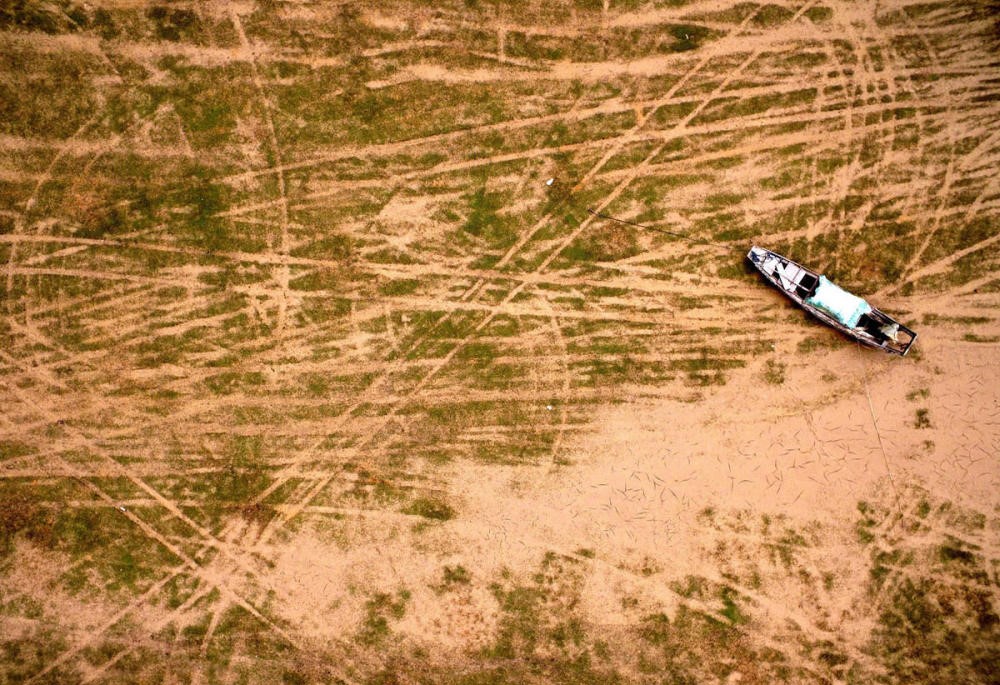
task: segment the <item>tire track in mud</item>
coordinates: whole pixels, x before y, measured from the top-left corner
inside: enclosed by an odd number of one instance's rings
[[[490,313],[461,341],[452,347],[448,353],[438,360],[411,390],[385,416],[381,427],[388,425],[399,411],[413,400],[423,389],[458,353],[462,348],[492,322],[496,314]],[[531,273],[544,273],[552,263],[594,220],[595,216],[591,215],[557,245]],[[662,144],[645,158],[635,171],[627,176],[596,208],[597,213],[602,211],[616,199],[641,172],[662,150]],[[753,53],[733,72],[729,74],[704,102],[689,114],[677,127],[682,127],[691,122],[732,79],[756,59],[759,53]],[[509,249],[497,266],[506,265],[542,226],[541,220],[528,233],[528,240],[522,239]],[[306,497],[286,519],[286,524],[327,486],[325,481],[310,490]],[[501,300],[501,306],[508,304],[526,288],[523,280]],[[464,294],[462,300],[474,297],[485,283],[476,283]],[[795,21],[814,3],[806,2],[790,21]],[[606,155],[592,168],[592,172],[606,164],[612,155]],[[683,77],[669,92],[671,97],[688,79]],[[377,429],[357,446],[362,447],[379,434]],[[700,70],[713,56],[703,58],[695,71]],[[740,26],[746,26],[756,13],[751,13]],[[593,173],[587,173],[578,185],[583,184]],[[648,115],[636,126],[637,131],[648,119]]]
[[[943,179],[936,193],[939,199],[937,203],[925,238],[903,269],[902,278],[906,278],[919,265],[924,253],[932,241],[940,227],[942,218],[942,213],[948,203],[954,179],[954,172],[957,150],[957,141],[954,128],[950,126],[945,127],[948,143],[947,161],[945,166]],[[900,12],[919,38],[932,62],[936,67],[940,67],[941,60],[932,44],[910,17],[904,6]],[[948,114],[952,111],[955,94],[948,99]]]
[[[14,235],[23,234],[25,229],[25,216],[33,210],[43,187],[51,181],[55,168],[64,157],[68,155],[76,139],[97,123],[100,117],[96,114],[86,122],[65,141],[59,147],[57,152],[42,174],[29,197],[25,200],[24,209],[15,219],[14,230]],[[13,301],[12,295],[17,257],[16,245],[11,247],[7,262],[7,273],[6,284],[8,315],[11,319],[13,315],[9,308]]]
[[[84,269],[49,269],[16,266],[17,246],[23,242],[38,244],[46,241],[43,234],[24,234],[17,230],[12,236],[3,236],[11,246],[8,262],[8,296],[12,285],[13,276],[19,275],[25,278],[47,276],[72,277],[76,278],[121,280],[149,285],[178,285],[165,279]],[[101,115],[99,111],[63,144],[32,192],[25,204],[25,213],[32,211],[44,185],[52,180],[56,165],[74,149],[78,138],[100,120]],[[90,157],[87,168],[101,156],[113,150],[137,127],[149,128],[162,108],[158,108],[151,116],[132,123],[122,134],[102,141],[88,153]],[[33,371],[33,375],[47,377],[55,373],[55,367],[43,360],[42,364]],[[22,328],[11,315],[8,324],[23,331],[31,331],[30,320]],[[60,353],[66,353],[47,339],[41,342],[45,346]],[[30,309],[29,301],[24,299],[26,316]],[[126,474],[127,469],[112,459]],[[38,343],[38,333],[37,328],[33,334]],[[40,360],[37,354],[32,359],[36,363]],[[25,401],[24,396],[18,395],[19,399]],[[31,403],[37,398],[30,398]]]
[[[290,297],[289,279],[290,275],[289,267],[281,258],[287,258],[291,248],[289,229],[290,222],[287,190],[281,155],[271,111],[274,107],[267,95],[259,72],[255,49],[248,39],[236,8],[229,6],[229,15],[236,31],[250,67],[253,82],[262,105],[268,136],[268,143],[274,160],[272,164],[277,181],[279,200],[281,234],[278,247],[279,263],[276,269],[275,279],[279,293],[277,305],[276,335],[281,338],[288,324],[287,320]],[[272,248],[272,239],[268,239],[268,249]]]
[[[844,136],[848,151],[848,161],[842,174],[838,177],[838,197],[832,202],[824,220],[814,222],[806,234],[807,249],[823,228],[834,225],[834,217],[838,210],[844,207],[852,186],[857,177],[854,172],[860,164],[861,146],[855,139],[856,128],[854,122],[856,108],[855,99],[854,79],[848,77],[847,68],[838,56],[836,47],[828,39],[823,41],[827,52],[836,63],[846,105],[844,112]],[[851,25],[849,20],[843,18],[845,4],[841,3],[833,16],[839,19],[838,28]],[[859,209],[858,217],[862,217],[867,215],[871,208],[867,203]],[[860,85],[860,92],[867,93],[867,83],[863,81]],[[863,55],[857,59],[859,68],[863,66]],[[861,123],[862,131],[868,128],[864,119]],[[836,229],[838,236],[843,230],[839,225]],[[881,134],[882,126],[875,129]],[[861,40],[854,33],[855,41]],[[859,49],[855,45],[855,55]],[[854,148],[853,154],[849,151]]]
[[[638,143],[662,140],[669,141],[692,136],[744,131],[749,127],[761,128],[821,122],[827,120],[833,121],[844,115],[840,110],[805,112],[798,114],[744,117],[739,120],[727,120],[687,127],[685,136],[675,132],[655,130],[640,134],[633,134],[627,143]],[[409,181],[511,162],[547,158],[557,154],[572,153],[599,149],[618,138],[603,139],[506,153],[459,162],[446,162],[431,168],[404,173],[399,179]],[[301,196],[302,202],[334,197],[349,190],[361,188],[383,188],[387,183],[383,180],[327,182],[327,189],[314,191]],[[277,201],[266,201],[243,207],[238,207],[219,213],[219,217],[237,217],[244,213],[273,207]],[[924,101],[902,101],[892,106],[889,111],[907,111],[920,107],[932,108],[939,107],[940,100],[929,99]],[[874,104],[855,108],[852,115],[883,114],[886,109],[883,105]],[[985,112],[993,110],[988,104],[977,108]],[[865,126],[891,126],[890,122]],[[293,209],[309,206],[309,204],[297,205]]]
[[[713,52],[701,59],[695,67],[687,72],[679,81],[675,83],[663,98],[659,98],[648,113],[638,119],[636,125],[629,133],[617,138],[615,146],[599,160],[577,185],[582,185],[610,160],[628,142],[630,137],[640,130],[655,112],[667,101],[674,96],[692,76],[703,68],[715,56]],[[497,263],[494,268],[501,269],[509,263],[524,247],[540,229],[552,220],[553,216],[551,212],[545,215],[514,243]],[[461,296],[460,301],[467,301],[477,296],[486,284],[486,279],[479,279]],[[449,319],[456,310],[453,306],[447,310],[444,316],[438,319],[428,332],[413,345],[414,349],[423,342],[432,331]],[[733,33],[737,34],[755,17],[756,11],[750,14]],[[689,123],[709,102],[705,101],[683,124]],[[661,145],[646,161],[651,161],[662,149]],[[719,89],[720,91],[728,82],[728,78]],[[457,346],[452,352],[457,352],[462,346]],[[560,253],[571,240],[564,243]],[[545,269],[536,269],[537,274]],[[582,226],[576,235],[583,231]]]
[[[172,581],[184,572],[185,566],[181,566],[173,569],[154,583],[146,591],[88,634],[86,638],[48,662],[44,668],[28,678],[25,682],[30,683],[38,680],[68,662],[83,651],[101,636],[105,634],[130,614],[151,600]]]
[[[547,298],[543,295],[540,299],[550,311],[550,327],[557,344],[560,373],[562,379],[561,390],[562,394],[559,404],[559,423],[558,430],[551,449],[551,463],[556,466],[559,453],[568,425],[569,404],[573,399],[571,395],[572,377],[570,369],[571,356],[562,332],[558,315]],[[554,409],[550,404],[545,407],[549,412]],[[532,355],[537,360],[538,356]]]
[[[574,429],[567,422],[567,403],[581,397],[599,396],[596,391],[571,387],[573,379],[569,364],[597,356],[568,352],[562,329],[570,320],[652,324],[662,323],[666,312],[656,313],[629,311],[626,302],[602,312],[607,303],[604,299],[596,300],[592,309],[577,311],[562,308],[549,301],[539,286],[568,287],[626,287],[632,292],[628,297],[633,304],[642,298],[651,303],[663,295],[684,294],[685,284],[657,282],[651,278],[653,267],[642,265],[642,261],[657,254],[642,254],[628,262],[601,264],[602,274],[583,276],[550,268],[561,250],[584,231],[593,226],[593,222],[571,232],[567,238],[537,244],[530,235],[498,269],[473,269],[460,266],[462,259],[454,259],[452,264],[383,265],[368,261],[358,267],[378,276],[392,279],[409,278],[420,280],[435,276],[443,279],[432,293],[412,296],[380,297],[376,307],[363,308],[364,295],[352,295],[351,301],[356,307],[360,327],[385,317],[385,340],[391,340],[386,359],[370,359],[377,348],[374,344],[360,343],[353,356],[311,361],[305,351],[294,352],[277,371],[278,378],[308,371],[320,373],[329,372],[357,359],[354,371],[377,374],[382,382],[393,379],[395,375],[420,369],[413,391],[388,394],[376,379],[365,402],[385,407],[397,407],[397,413],[416,397],[435,402],[446,402],[450,399],[488,398],[500,401],[541,400],[547,388],[562,388],[563,396],[558,431],[559,437],[552,449],[553,459],[558,452],[564,432]],[[96,340],[118,322],[124,328],[109,338],[113,343],[107,351],[75,353],[54,345],[49,353],[30,352],[27,342],[3,353],[5,379],[34,378],[55,387],[64,381],[54,371],[70,369],[85,361],[91,363],[96,371],[110,373],[115,353],[144,339],[161,335],[181,334],[201,325],[215,331],[228,316],[235,316],[244,310],[195,320],[196,313],[222,294],[196,280],[170,275],[155,281],[122,280],[115,273],[135,274],[109,261],[96,267],[59,264],[52,267],[52,273],[44,272],[51,266],[42,261],[37,272],[25,272],[24,277],[49,278],[98,278],[123,291],[108,302],[93,305],[86,296],[65,300],[56,305],[36,307],[34,315],[44,317],[84,304],[81,310],[90,312],[88,322],[93,325],[90,340]],[[832,83],[845,83],[845,66],[839,63],[837,76],[826,79],[805,113],[786,108],[776,116],[736,118],[714,127],[707,126],[698,134],[698,124],[673,132],[646,132],[653,137],[644,139],[658,144],[693,135],[739,134],[741,125],[756,126],[763,135],[754,140],[738,142],[730,151],[701,152],[682,162],[646,163],[636,170],[614,171],[600,170],[590,179],[622,185],[623,190],[607,202],[613,203],[635,179],[663,172],[696,169],[706,162],[733,155],[749,155],[772,149],[781,142],[798,141],[809,145],[807,154],[820,150],[838,150],[843,135],[850,141],[869,133],[876,135],[880,145],[890,145],[899,128],[893,119],[869,125],[863,123],[866,116],[899,108],[913,107],[921,121],[919,138],[921,142],[941,142],[937,140],[926,141],[924,126],[947,120],[949,113],[935,111],[935,94],[941,88],[924,85],[919,88],[909,82],[904,85],[903,70],[886,68],[881,80],[875,78],[877,96],[888,83],[898,86],[896,94],[904,91],[923,94],[912,101],[893,102],[888,109],[877,102],[854,109],[849,88],[843,88],[847,100],[822,90]],[[410,344],[410,333],[403,330],[393,331],[392,313],[418,311],[437,313],[454,305],[455,284],[466,289],[454,311],[460,313],[472,312],[488,321],[503,314],[529,318],[536,325],[532,332],[521,326],[519,336],[548,330],[552,339],[537,347],[543,354],[538,361],[546,366],[543,373],[532,368],[534,386],[528,391],[473,392],[434,382],[445,377],[444,370],[455,358],[406,360],[407,351],[415,351],[427,336],[417,336],[417,342]],[[294,478],[303,480],[282,503],[274,505],[280,514],[274,526],[269,528],[261,548],[271,552],[278,548],[270,541],[280,528],[300,515],[345,513],[393,518],[405,515],[381,511],[368,514],[367,510],[313,503],[331,483],[347,488],[352,482],[350,472],[330,469],[329,453],[335,453],[336,461],[358,457],[375,462],[385,456],[388,447],[385,434],[360,443],[355,442],[356,437],[392,429],[396,422],[406,420],[404,416],[376,417],[375,421],[357,415],[362,404],[359,400],[340,423],[332,419],[295,419],[288,428],[274,429],[269,425],[257,433],[273,436],[299,437],[312,441],[319,437],[312,450],[293,454],[290,461],[274,462],[286,483]],[[212,432],[226,430],[225,417],[212,421],[213,408],[265,405],[268,400],[241,393],[230,397],[201,399],[172,417],[145,417],[141,426],[131,430],[126,426],[102,432],[99,439],[105,447],[108,439],[134,445],[143,440],[142,430],[167,426],[179,430],[191,428],[191,417],[204,418],[194,432]],[[86,241],[82,239],[35,234],[17,236],[0,236],[0,241],[13,247],[22,242],[37,246],[66,244],[78,250],[81,259],[100,258],[123,248],[170,252],[188,256],[193,263],[204,256],[197,251],[177,250],[166,244],[147,244],[143,246],[122,242]],[[289,274],[302,275],[314,270],[331,270],[340,266],[336,260],[297,259],[284,254],[233,253],[216,257],[223,263],[236,262],[274,268],[287,265]],[[336,320],[308,325],[289,322],[284,333],[286,340],[302,346],[301,350],[342,333],[342,322]],[[235,371],[260,371],[283,354],[271,346],[256,350],[259,340],[227,345],[230,351],[249,357],[231,368]],[[196,386],[213,371],[187,359],[184,364],[188,377],[169,379],[170,371],[151,370],[150,377],[173,389],[185,390],[195,397],[202,393]],[[960,213],[965,218],[997,209],[990,195],[993,181],[988,179],[972,207],[945,208],[946,199],[929,211],[932,220],[941,223],[943,219]],[[187,285],[188,298],[167,311],[148,316],[143,312],[128,318],[115,310],[133,310],[156,302],[155,293],[158,289]],[[404,179],[420,189],[419,183],[447,173],[458,173],[497,161],[446,160],[437,168],[407,172]],[[770,199],[761,205],[762,211],[803,206],[807,203],[837,198],[835,189],[829,198],[818,193],[815,165],[811,181],[806,181],[803,200],[789,199],[784,205]],[[992,162],[986,137],[967,159],[953,159],[953,190],[979,157]],[[534,250],[548,255],[541,268],[527,274],[502,269],[516,262],[519,255]],[[287,231],[291,225],[286,216],[295,205],[283,191],[274,204],[236,208],[236,212],[280,209],[285,220],[273,226]],[[28,478],[74,476],[46,470],[46,466],[28,466],[0,476]],[[795,91],[790,81],[774,88],[764,86],[724,91],[719,95],[729,97],[733,92],[761,95]],[[903,198],[909,189],[910,194],[903,202],[918,196],[919,190],[900,183],[880,186],[881,197]],[[950,267],[954,260],[946,258],[911,272],[911,281]],[[273,165],[283,171],[260,170],[232,176],[240,182],[249,178],[266,178],[268,174],[284,174],[296,164],[279,164]],[[246,530],[226,528],[211,532],[233,546],[246,538]],[[598,149],[611,141],[621,149],[622,135],[602,141],[588,142],[589,147],[574,147],[563,150],[571,154]],[[500,303],[482,301],[485,287],[498,284],[508,291]],[[804,123],[809,129],[800,133],[784,134],[766,130],[770,126],[779,126],[793,122]],[[480,340],[485,329],[478,329],[469,336],[443,339],[455,351],[473,339]],[[696,311],[683,314],[683,324],[693,330],[707,321]],[[555,121],[575,120],[588,109],[570,109],[567,113],[538,118]],[[483,436],[516,432],[517,428],[506,426],[480,426]],[[638,360],[663,360],[683,348],[682,344],[655,355],[635,355]],[[338,292],[333,288],[303,293],[316,301],[335,296]],[[212,570],[213,576],[231,578],[239,569],[229,573],[228,559],[220,559],[218,563],[227,567]],[[124,657],[125,652],[115,656],[91,677],[101,677]],[[995,110],[986,105],[968,116],[975,121],[980,121]],[[410,149],[414,146],[439,144],[445,137],[433,142],[399,142],[397,150]],[[879,42],[870,33],[879,27],[868,24],[859,35],[859,40]],[[362,148],[357,153],[376,160],[378,154],[390,154],[384,146],[381,153],[372,148]],[[706,99],[675,97],[671,100],[701,103],[701,114],[713,99]],[[989,239],[968,247],[967,254],[993,246],[995,241]],[[808,238],[826,234],[827,228],[809,226],[803,235]],[[893,67],[900,58],[882,45],[884,60]],[[298,396],[276,395],[283,408],[303,398]],[[657,100],[646,100],[642,106],[651,108],[642,118],[643,123],[652,118]],[[930,72],[952,72],[958,65],[937,63]],[[112,469],[88,472],[83,477],[94,478],[117,473]],[[515,302],[506,298],[531,293],[538,301]],[[140,479],[156,471],[144,466],[132,469]],[[331,204],[337,203],[335,194],[302,198],[311,202],[333,197]],[[446,140],[460,140],[459,136],[476,135],[467,130],[442,135],[455,137]],[[843,200],[858,177],[851,176],[843,187]],[[621,107],[624,112],[635,103],[611,102],[608,107]],[[40,367],[30,366],[26,353],[44,362]],[[136,506],[153,506],[154,498],[134,501]],[[885,178],[883,166],[865,178]],[[253,432],[256,426],[242,426],[230,429],[236,432]],[[216,621],[225,609],[225,605],[213,609],[212,620]],[[173,473],[196,474],[199,470],[178,467]],[[527,153],[543,158],[549,154],[534,148]],[[279,382],[275,386],[280,393],[293,385]],[[489,129],[500,131],[511,122],[502,122]],[[337,441],[333,447],[322,447],[324,441],[333,438]],[[415,477],[412,482],[427,490],[428,485]],[[708,285],[713,293],[722,294],[730,292]],[[861,82],[879,72],[857,75]],[[789,238],[800,234],[786,232],[773,235]],[[176,500],[176,506],[187,506],[196,502]],[[83,379],[81,371],[70,377],[77,382]],[[976,76],[968,84],[984,82],[982,76]],[[321,462],[314,468],[307,464],[311,459]],[[211,629],[202,644],[203,649],[211,638]],[[837,54],[825,43],[828,56]],[[847,104],[847,109],[823,110]],[[178,544],[172,536],[163,536],[172,544]],[[516,360],[516,356],[500,357],[504,361]],[[856,119],[862,120],[862,126],[851,126]],[[698,214],[695,218],[711,216],[711,212]],[[55,260],[72,254],[56,254]],[[602,276],[611,273],[617,274],[613,279]],[[852,152],[857,160],[859,152],[856,147]],[[263,99],[264,95],[261,81],[258,85]],[[101,501],[101,506],[111,506],[110,502]],[[341,400],[343,393],[338,391],[336,399]],[[828,128],[836,129],[832,137]],[[653,145],[658,151],[663,145]]]
[[[80,430],[67,423],[58,421],[54,415],[20,390],[4,381],[3,386],[23,403],[33,407],[45,417],[49,425],[61,424],[65,430],[75,435],[78,442],[104,459],[116,476],[125,478],[152,497],[159,507],[164,508],[201,537],[205,549],[214,549],[234,562],[234,568],[231,572],[218,576],[209,575],[209,569],[196,561],[155,529],[152,525],[126,509],[91,480],[93,475],[68,462],[58,453],[49,456],[65,471],[66,475],[93,492],[106,504],[119,510],[149,538],[163,546],[169,552],[184,562],[186,567],[210,583],[232,602],[260,621],[290,644],[301,649],[301,644],[283,629],[265,616],[254,606],[227,583],[240,574],[246,574],[259,580],[265,580],[259,570],[248,565],[241,554],[235,554],[235,544],[225,544],[214,535],[184,514],[177,503],[164,497],[128,468],[112,457],[96,442]],[[30,683],[46,675],[64,661],[56,660],[31,677]]]
[[[27,683],[36,682],[78,655],[130,614],[153,599],[170,582],[184,573],[189,573],[207,583],[204,593],[213,588],[218,590],[227,602],[244,610],[287,643],[301,651],[305,650],[304,643],[269,618],[228,583],[242,572],[263,581],[257,570],[248,568],[241,559],[230,556],[236,563],[231,571],[213,568],[219,564],[199,562],[195,559],[211,549],[224,552],[241,541],[229,540],[227,544],[219,542],[214,537],[203,539],[203,547],[194,555],[188,555],[181,547],[192,542],[187,537],[176,539],[158,532],[154,526],[131,511],[132,501],[125,507],[121,500],[110,496],[91,479],[102,475],[87,472],[67,461],[59,453],[50,457],[64,470],[65,476],[82,485],[99,499],[102,506],[114,508],[136,525],[146,537],[162,547],[184,563],[158,580],[144,593],[96,629],[88,633],[86,639],[64,651],[27,679]],[[82,682],[88,682],[101,674],[139,646],[134,644],[117,653],[104,665],[90,671]],[[193,595],[189,600],[167,613],[154,627],[154,633],[167,625],[196,600]],[[141,481],[125,472],[127,477],[153,497],[145,502],[156,507],[165,507],[162,496],[140,485]],[[31,404],[41,413],[52,419],[44,409],[5,382],[0,382],[27,404]],[[111,475],[121,476],[124,469],[116,460],[110,459],[113,464]],[[173,508],[167,507],[178,519],[187,520],[186,516],[175,510],[180,505],[174,503]],[[344,682],[354,682],[349,678],[341,676]]]
[[[897,292],[906,284],[915,282],[921,278],[946,273],[948,268],[962,258],[1000,242],[1000,234],[996,234],[924,266],[911,272],[903,279],[893,284],[887,286],[874,293],[873,297],[890,295]],[[990,281],[997,279],[996,274],[988,277]],[[1000,208],[1000,202],[995,206]]]
[[[563,112],[498,122],[408,139],[357,147],[338,147],[335,151],[310,159],[286,163],[278,167],[268,167],[239,172],[219,177],[225,183],[236,184],[261,176],[275,174],[279,168],[283,172],[294,171],[325,163],[363,155],[367,157],[388,156],[401,153],[410,147],[433,146],[449,142],[454,138],[528,127],[540,124],[561,122],[566,123],[581,122],[595,116],[632,112],[637,107],[644,109],[661,102],[660,98],[625,101],[616,97],[594,106],[577,109],[570,107]],[[924,77],[976,77],[995,65],[995,60],[980,60],[961,65],[933,66],[906,65],[895,69],[897,77],[911,79],[915,76]],[[759,86],[744,86],[727,92],[727,96],[750,97],[795,91],[802,88],[801,81],[790,81],[786,83],[770,83]],[[31,148],[60,148],[59,144],[42,139],[26,138],[0,134],[0,144],[11,150],[25,150]],[[108,141],[77,140],[72,147],[65,150],[64,155],[88,155],[106,150]],[[167,157],[188,154],[168,147],[131,150],[131,154]],[[661,103],[665,105],[685,104],[698,101],[697,96],[677,96]],[[830,77],[821,73],[811,73],[808,80],[812,84],[825,83]],[[794,46],[785,46],[790,52]]]
[[[146,130],[152,125],[160,112],[160,107],[151,114],[131,123],[122,133],[100,141],[96,145],[90,146],[83,144],[80,138],[100,121],[103,115],[99,110],[66,140],[58,144],[57,152],[37,182],[32,192],[24,203],[24,211],[18,214],[15,220],[15,229],[13,235],[25,235],[25,220],[34,209],[44,186],[52,182],[55,169],[60,162],[82,146],[86,149],[84,153],[88,160],[84,167],[84,172],[102,156],[116,149],[122,141],[127,139],[135,128],[142,128]],[[6,284],[9,304],[12,300],[11,295],[14,276],[21,275],[26,277],[31,274],[21,272],[21,267],[17,267],[17,250],[18,244],[15,240],[11,245],[7,268],[8,273]],[[98,45],[98,51],[114,70],[113,66],[108,60],[102,49]],[[12,319],[12,312],[7,312]],[[40,227],[40,223],[35,224]]]
[[[395,419],[396,414],[404,403],[410,400],[448,363],[467,341],[472,338],[468,336],[459,344],[454,346],[444,359],[434,361],[429,372],[424,375],[413,391],[391,405],[390,411],[375,429],[368,433],[368,437],[354,447],[359,450],[378,436],[380,431]],[[327,438],[324,436],[307,450],[288,468],[276,479],[274,483],[257,497],[255,502],[262,502],[291,478],[304,462],[313,457],[316,451]],[[306,508],[327,486],[339,474],[333,473],[321,479],[307,491],[304,499],[290,509],[280,522],[282,528]],[[365,401],[359,400],[338,416],[333,423],[336,431],[352,419],[354,413],[364,405]],[[387,381],[399,368],[398,360],[384,373],[366,389],[366,393]],[[428,334],[424,334],[398,359],[403,359],[425,341]],[[473,333],[477,333],[496,317],[495,310],[484,319]],[[260,539],[262,543],[278,530],[272,525]],[[438,319],[434,326],[438,325],[455,310],[449,310],[444,317]],[[476,293],[479,289],[475,286],[466,292]],[[509,295],[502,304],[506,304],[514,297]]]
[[[159,504],[212,543],[221,551],[226,552],[226,548],[186,515],[175,505],[133,474],[130,470],[108,454],[94,441],[77,428],[56,419],[54,415],[43,408],[34,398],[5,382],[3,384],[9,392],[27,406],[33,406],[45,416],[47,424],[60,423],[89,449],[112,463],[117,475],[125,477],[138,487],[151,495]],[[62,276],[119,280],[158,285],[178,285],[165,279],[82,269],[65,269],[16,267],[18,239],[17,231],[11,244],[7,270],[7,288],[9,297],[14,276]],[[71,150],[76,139],[100,119],[99,112],[72,135],[62,147],[37,183],[33,192],[25,204],[25,211],[30,212],[34,207],[42,187],[52,179],[55,167]],[[202,567],[159,534],[151,525],[129,512],[122,512],[149,537],[164,547],[196,572],[203,573]],[[217,582],[216,587],[253,616],[267,625],[288,641],[294,643],[285,632],[264,616],[223,582]],[[102,499],[113,504],[113,499],[88,479],[88,475],[56,454],[55,458],[67,471],[69,476],[89,489]],[[101,142],[93,152],[90,165],[101,155],[115,148],[128,132]],[[63,659],[57,659],[30,678],[32,682],[45,675],[62,663]],[[47,365],[43,365],[32,373],[48,382],[52,369]],[[138,122],[144,125],[150,124],[151,119]],[[28,238],[26,242],[42,242]],[[16,225],[23,227],[23,219]],[[48,341],[49,348],[56,349]]]
[[[50,425],[57,425],[74,437],[69,446],[82,446],[101,458],[118,477],[123,477],[155,500],[160,506],[186,525],[189,529],[198,534],[205,544],[231,557],[237,557],[233,549],[219,540],[209,531],[186,515],[174,501],[164,496],[145,482],[142,478],[134,474],[131,469],[116,459],[94,439],[90,437],[82,430],[63,420],[25,392],[4,381],[0,381],[12,395],[24,404],[33,408],[47,420]],[[74,474],[74,478],[82,482],[88,476],[84,471],[64,459],[59,452],[53,452],[51,456],[65,469]],[[237,558],[237,563],[244,564],[243,558]],[[93,490],[92,485],[89,481],[84,483]],[[247,568],[247,573],[253,573],[253,569]],[[111,501],[108,497],[102,494],[102,498]]]

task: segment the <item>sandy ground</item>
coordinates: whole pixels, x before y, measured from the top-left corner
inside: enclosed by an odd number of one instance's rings
[[[995,682],[997,672],[1000,393],[996,14],[973,3],[604,3],[464,5],[199,2],[155,12],[142,3],[97,2],[79,17],[66,2],[38,27],[7,25],[0,33],[3,87],[47,106],[8,106],[0,123],[0,263],[4,312],[0,330],[0,553],[0,682],[447,682]],[[742,265],[749,242],[770,246],[841,280],[919,332],[913,355],[899,359],[861,348],[806,317]],[[642,231],[600,220],[586,208],[642,222]]]

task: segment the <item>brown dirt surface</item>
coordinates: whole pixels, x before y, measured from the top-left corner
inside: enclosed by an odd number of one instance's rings
[[[1000,92],[1000,9],[993,1],[825,0],[756,3],[721,0],[394,1],[94,2],[23,0],[0,11],[0,683],[447,683],[996,683],[1000,677]],[[826,274],[919,332],[905,359],[862,348],[810,318],[762,281],[743,259],[750,244],[766,246]]]

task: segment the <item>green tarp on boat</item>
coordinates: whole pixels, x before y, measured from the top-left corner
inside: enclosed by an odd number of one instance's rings
[[[824,276],[820,276],[816,292],[805,301],[821,309],[822,309],[834,317],[843,324],[851,328],[856,327],[861,316],[871,311],[871,306],[864,300],[844,290],[830,281]]]

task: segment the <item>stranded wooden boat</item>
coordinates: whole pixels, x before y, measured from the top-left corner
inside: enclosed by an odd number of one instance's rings
[[[867,346],[877,348],[893,354],[905,355],[917,337],[915,333],[879,310],[872,307],[864,300],[840,288],[826,278],[776,253],[753,245],[748,254],[748,258],[763,275],[782,292],[811,314],[825,323]]]

